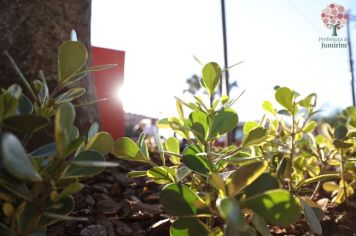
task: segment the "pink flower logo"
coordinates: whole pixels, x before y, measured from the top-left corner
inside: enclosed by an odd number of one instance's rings
[[[332,36],[337,36],[337,30],[339,30],[346,24],[348,19],[348,15],[343,6],[337,4],[331,3],[324,9],[323,10],[321,14],[321,18],[323,23],[328,29],[332,29]]]

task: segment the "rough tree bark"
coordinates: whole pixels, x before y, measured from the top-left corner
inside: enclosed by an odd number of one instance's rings
[[[84,43],[88,49],[89,59],[91,54],[90,39],[91,0],[8,0],[0,0],[0,87],[7,87],[14,82],[18,82],[17,76],[3,52],[7,50],[17,63],[29,81],[37,78],[39,69],[42,69],[47,77],[52,81],[57,79],[57,50],[62,42],[69,39],[71,29],[75,29],[78,36],[78,40]],[[81,132],[88,129],[90,123],[98,120],[97,113],[97,105],[91,105],[77,110],[77,116],[76,123]],[[87,89],[87,94],[76,102],[83,102],[95,100],[96,97],[92,79],[87,77],[78,84]]]

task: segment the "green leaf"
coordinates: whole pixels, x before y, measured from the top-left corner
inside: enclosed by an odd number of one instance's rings
[[[205,226],[202,222],[195,218],[191,217],[186,217],[188,218],[179,218],[173,222],[173,223],[170,228],[170,235],[173,236],[209,236],[210,234],[209,230],[206,225]]]
[[[42,146],[38,148],[32,152],[30,154],[31,158],[42,158],[51,157],[55,156],[56,152],[56,145],[54,142]]]
[[[188,125],[192,130],[196,131],[193,134],[199,141],[203,143],[205,141],[208,131],[209,128],[208,123],[208,118],[206,113],[200,110],[196,110],[192,112],[189,114]]]
[[[175,182],[175,178],[174,178],[176,171],[177,170],[164,166],[156,166],[158,167],[154,167],[147,171],[147,177],[151,178],[155,182],[158,184],[166,184],[170,183]]]
[[[34,133],[44,128],[48,125],[49,121],[48,119],[42,116],[33,114],[23,114],[25,115],[14,116],[10,117],[5,120],[4,121],[4,125],[8,128],[15,131],[23,133]]]
[[[217,63],[213,62],[210,62],[203,67],[202,72],[202,83],[203,85],[206,89],[209,95],[215,94],[214,93],[214,92],[220,81],[221,68],[220,67]]]
[[[34,168],[25,150],[20,142],[15,135],[6,132],[2,134],[1,139],[1,153],[2,161],[7,171],[13,176],[20,179],[25,180],[38,181],[42,181],[42,178],[38,172]]]
[[[209,136],[209,140],[210,140],[225,133],[232,131],[237,125],[238,123],[238,116],[234,110],[230,108],[225,108],[227,109],[222,109],[215,113],[213,117]]]
[[[337,139],[333,141],[333,145],[338,148],[346,148],[344,149],[352,147],[354,145],[353,143],[345,142]]]
[[[342,125],[338,125],[335,129],[334,131],[334,135],[335,139],[340,140],[345,138],[348,132],[348,129],[344,126]]]
[[[88,133],[87,140],[89,141],[93,138],[96,133],[98,133],[99,129],[99,124],[96,122],[94,122],[90,127]]]
[[[20,197],[28,201],[32,201],[32,195],[25,182],[17,179],[11,176],[6,170],[1,161],[0,162],[0,186]]]
[[[211,186],[212,186],[218,191],[219,195],[219,196],[224,197],[226,196],[226,192],[225,183],[222,177],[217,173],[212,173],[209,175],[208,182]]]
[[[82,43],[78,42],[70,41],[66,41],[60,46],[58,56],[58,80],[60,83],[64,83],[70,79],[84,67],[86,63],[88,56],[87,51],[85,47]]]
[[[294,223],[300,219],[300,206],[298,200],[292,196],[287,190],[277,189],[275,190],[271,190],[247,199],[242,203],[246,206],[251,209],[260,216],[264,218],[269,223],[282,226],[288,226]]]
[[[281,105],[285,108],[291,113],[293,113],[293,93],[289,88],[285,87],[282,87],[278,88],[275,94],[275,98],[278,102]]]
[[[147,161],[142,152],[135,142],[132,139],[125,137],[115,140],[113,150],[112,152],[117,158],[122,159],[134,161],[147,162]]]
[[[168,152],[176,154],[180,154],[180,147],[179,142],[176,138],[172,137],[170,137],[165,141],[164,146],[165,148]],[[180,158],[178,156],[174,155],[170,155],[170,161],[175,165],[179,165],[180,163]]]
[[[322,181],[333,179],[336,179],[340,177],[340,174],[338,173],[334,174],[325,174],[310,178],[306,179],[304,179],[296,186],[298,187],[304,185],[306,185],[317,182]]]
[[[315,131],[313,130],[317,127],[317,123],[315,121],[311,121],[309,122],[304,126],[303,131],[308,133],[309,132]]]
[[[247,121],[249,122],[245,122],[243,127],[243,131],[245,135],[249,133],[251,130],[256,128],[260,126],[258,122],[254,121]]]
[[[322,228],[319,220],[315,214],[312,208],[308,206],[308,205],[303,199],[299,198],[300,201],[302,205],[305,218],[308,224],[314,233],[316,233],[320,235],[322,234]]]
[[[229,196],[234,197],[258,178],[267,169],[268,163],[265,161],[259,161],[244,165],[239,168],[231,173],[227,178],[226,181],[226,185],[227,191]]]
[[[300,101],[299,102],[300,105],[307,108],[311,106],[314,107],[316,106],[317,95],[314,93],[313,93],[309,95],[302,100]]]
[[[264,101],[262,106],[265,111],[269,112],[274,115],[276,115],[276,110],[273,106],[271,102],[267,101]]]
[[[5,119],[14,115],[15,115],[18,104],[18,100],[14,97],[12,95],[8,94],[4,93],[6,94],[0,94],[0,120]]]
[[[199,196],[186,186],[182,184],[171,183],[167,185],[162,189],[160,197],[161,204],[166,213],[173,216],[192,216],[200,214],[205,214],[209,213],[208,207]]]
[[[86,146],[86,149],[90,150],[94,150],[104,155],[108,153],[112,150],[114,143],[112,136],[109,133],[105,132],[98,132],[100,133],[96,133],[90,140]]]
[[[61,94],[55,98],[54,97],[55,103],[56,105],[68,102],[70,102],[75,99],[85,94],[86,90],[85,88],[72,88],[65,92],[66,93]]]
[[[26,95],[22,94],[19,99],[18,102],[17,111],[16,109],[16,114],[19,115],[29,114],[33,112],[33,106],[31,101]]]
[[[262,142],[266,140],[267,136],[267,129],[266,129],[262,127],[258,127],[249,131],[249,133],[244,138],[242,144],[242,146],[248,146],[261,144]]]
[[[179,154],[180,152],[179,142],[176,138],[172,137],[170,137],[166,140],[165,144],[166,150],[172,153]]]
[[[247,198],[251,197],[258,194],[262,193],[266,191],[279,188],[279,185],[277,179],[270,174],[268,173],[264,173],[260,176],[245,189],[245,193]]]
[[[193,144],[186,147],[183,152],[182,162],[189,168],[194,171],[195,171],[204,175],[206,175],[210,172],[211,168],[211,165],[207,159],[206,156],[200,155],[196,155],[203,152],[199,145],[195,145],[197,144]]]
[[[75,155],[79,154],[81,152],[84,145],[85,144],[83,138],[77,138],[73,140],[67,145],[64,156],[68,156],[72,154],[73,152],[77,153]]]
[[[148,171],[132,171],[128,173],[128,177],[131,178],[146,176],[147,172]]]
[[[66,197],[70,195],[72,195],[80,191],[84,188],[84,185],[80,183],[76,182],[74,183],[73,183],[68,186],[57,196],[56,201],[61,200]]]
[[[237,202],[238,201],[234,198],[226,198],[222,199],[218,199],[217,204],[218,209],[220,214],[222,218],[226,220],[227,223],[232,225],[238,229],[239,230],[244,231],[246,227],[246,226],[243,214],[242,215],[241,209]]]
[[[64,103],[59,106],[59,107],[56,113],[55,118],[55,135],[56,147],[57,153],[59,157],[63,158],[63,156],[67,146],[71,140],[70,139],[70,134],[73,130],[73,125],[75,117],[75,111],[73,105],[70,103]]]
[[[325,191],[328,192],[332,192],[339,189],[339,185],[336,183],[332,181],[326,181],[328,182],[324,182],[322,186]]]
[[[98,174],[104,170],[103,166],[96,167],[98,166],[92,166],[91,162],[105,162],[104,158],[99,152],[90,150],[86,150],[74,157],[75,158],[71,161],[75,163],[71,164],[70,165],[65,175],[68,177],[87,177],[92,176]],[[80,165],[80,162],[87,162],[88,166]]]
[[[164,119],[160,119],[159,122],[158,120],[156,124],[158,128],[170,128],[170,123],[169,118],[162,118]]]
[[[265,219],[255,214],[256,215],[253,215],[251,220],[257,231],[263,236],[271,236],[271,234],[269,230],[266,222]]]
[[[176,107],[179,117],[183,122],[184,120],[184,113],[183,106],[181,101],[177,99],[176,102]]]

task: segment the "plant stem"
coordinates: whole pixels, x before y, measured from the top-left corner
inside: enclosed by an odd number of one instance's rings
[[[341,156],[340,167],[341,176],[341,180],[343,187],[345,198],[346,203],[348,206],[348,196],[346,182],[344,177],[344,173],[343,160],[341,151],[339,148],[339,152]]]
[[[295,129],[295,103],[293,100],[292,117],[292,122],[291,139],[291,145],[290,156],[288,160],[287,161],[288,179],[288,187],[289,191],[291,191],[293,190],[292,177],[292,165],[294,156],[295,148],[295,134],[296,136]]]

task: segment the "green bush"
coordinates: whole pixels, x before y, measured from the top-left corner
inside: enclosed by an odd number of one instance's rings
[[[176,104],[178,116],[163,119],[158,122],[159,128],[171,128],[176,134],[188,141],[188,144],[181,153],[179,140],[173,136],[162,142],[157,134],[156,140],[161,161],[151,159],[143,134],[137,142],[125,137],[114,142],[113,154],[121,159],[143,162],[152,165],[147,171],[133,171],[127,174],[131,177],[147,176],[157,183],[164,185],[160,197],[163,210],[175,219],[170,229],[171,236],[224,235],[256,235],[256,231],[263,235],[271,235],[266,224],[288,226],[298,221],[303,213],[313,233],[322,234],[322,229],[319,220],[323,212],[312,199],[320,186],[323,181],[323,187],[336,192],[335,202],[340,203],[353,193],[352,187],[355,183],[355,108],[348,108],[343,114],[343,124],[340,124],[334,129],[324,123],[321,130],[322,134],[313,135],[318,123],[310,119],[315,113],[316,95],[312,94],[300,100],[298,93],[286,87],[276,88],[275,99],[283,109],[276,110],[270,101],[265,101],[262,106],[267,112],[259,122],[246,122],[243,127],[244,137],[240,146],[232,145],[223,148],[214,146],[214,142],[221,136],[233,130],[238,125],[238,115],[231,106],[237,101],[226,96],[215,97],[215,91],[219,84],[222,70],[217,63],[211,62],[203,66],[201,83],[211,103],[206,104],[201,97],[194,96],[195,102],[186,102],[178,98]],[[341,180],[339,185],[324,180]],[[189,110],[189,114],[185,117],[184,110]]]
[[[68,216],[74,209],[73,194],[79,192],[85,186],[79,182],[103,171],[106,166],[116,166],[116,163],[105,162],[104,155],[110,152],[114,143],[111,135],[105,132],[99,132],[98,124],[94,123],[90,128],[86,137],[81,136],[74,124],[75,116],[75,107],[71,102],[85,93],[85,88],[68,88],[68,86],[81,79],[90,71],[105,69],[113,65],[108,65],[91,68],[86,68],[87,52],[82,43],[74,41],[67,41],[60,46],[58,54],[58,73],[57,86],[50,92],[44,74],[40,71],[40,80],[34,80],[32,85],[27,81],[10,55],[6,54],[19,76],[21,82],[29,94],[30,98],[23,93],[20,85],[14,84],[7,89],[1,88],[0,95],[0,203],[2,210],[0,217],[0,235],[16,235],[20,236],[39,235],[46,232],[46,227],[60,220],[85,220],[87,219]],[[35,133],[43,130],[54,135],[54,140],[34,150],[27,151],[24,147],[31,139]],[[50,124],[54,124],[54,131],[50,128]]]

